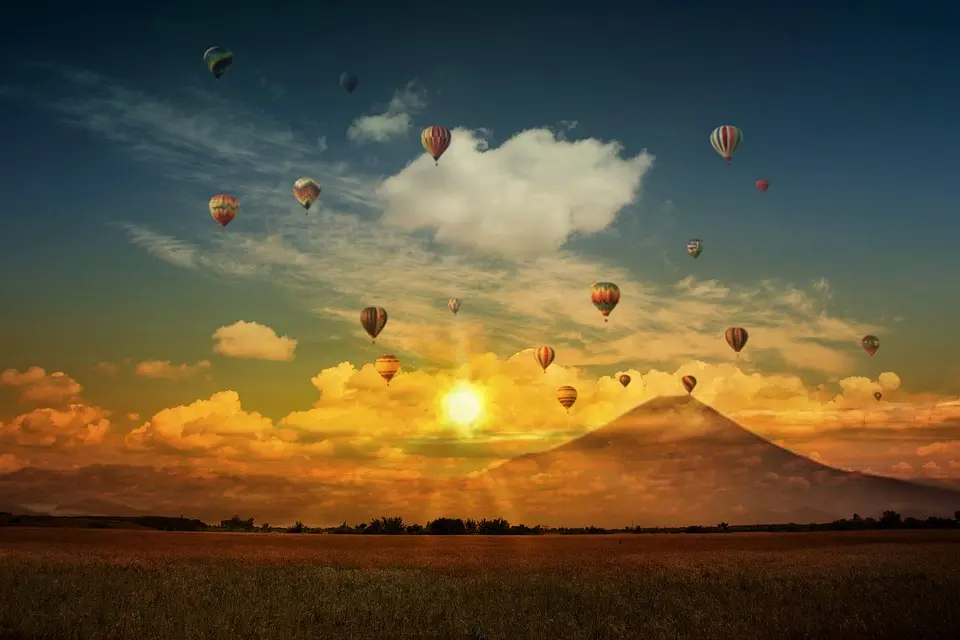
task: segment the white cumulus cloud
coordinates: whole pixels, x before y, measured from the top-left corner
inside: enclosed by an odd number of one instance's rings
[[[426,102],[425,93],[416,86],[415,82],[411,82],[403,89],[396,91],[386,109],[383,113],[358,117],[352,123],[347,132],[348,139],[359,143],[384,142],[405,135],[412,126],[412,116],[425,106]]]
[[[273,328],[254,322],[247,322],[241,320],[231,325],[219,327],[212,337],[216,341],[213,348],[215,352],[228,357],[280,361],[288,361],[293,359],[298,340],[285,336],[279,337]]]
[[[548,129],[531,129],[520,133],[493,149],[480,132],[456,128],[451,145],[436,168],[432,159],[424,155],[397,174],[385,180],[376,191],[384,207],[383,223],[410,230],[433,229],[437,241],[500,254],[529,254],[546,252],[561,247],[574,233],[593,234],[611,225],[624,207],[637,201],[642,178],[651,167],[654,157],[644,151],[632,157],[623,157],[620,143],[588,139],[567,142]]]

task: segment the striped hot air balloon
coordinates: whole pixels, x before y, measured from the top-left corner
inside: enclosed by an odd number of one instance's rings
[[[377,372],[386,382],[388,386],[392,380],[401,368],[399,359],[395,356],[389,354],[378,357],[375,362],[375,368]]]
[[[730,125],[722,125],[714,130],[710,137],[710,142],[713,147],[724,159],[728,163],[730,163],[734,154],[742,142],[743,138],[742,132],[738,127]]]
[[[366,307],[361,311],[360,320],[362,326],[366,332],[370,335],[374,342],[385,326],[388,320],[387,311],[381,307]]]
[[[595,307],[600,311],[606,322],[610,313],[614,310],[620,300],[621,294],[620,288],[615,283],[609,282],[594,282],[591,287],[591,300]]]
[[[687,241],[686,247],[687,253],[695,259],[701,255],[702,251],[702,243],[700,239],[691,239]]]
[[[448,307],[454,315],[457,315],[461,305],[461,300],[455,297],[451,297],[448,301]]]
[[[565,409],[569,410],[577,400],[578,394],[576,389],[571,386],[563,386],[557,389],[556,396],[558,401]]]
[[[219,225],[224,229],[235,218],[239,211],[240,203],[238,199],[234,196],[226,194],[219,194],[212,197],[209,202],[209,210],[212,216]]]
[[[746,344],[749,338],[748,332],[743,327],[731,327],[726,330],[725,335],[726,342],[738,355]]]
[[[537,348],[534,353],[535,358],[545,373],[546,370],[555,359],[555,351],[551,346],[544,345]]]
[[[421,134],[421,141],[423,146],[430,156],[435,160],[435,164],[438,165],[438,160],[448,148],[451,142],[451,133],[447,128],[440,126],[431,126],[424,129]]]
[[[631,376],[627,374],[621,374],[618,378],[620,383],[623,387],[627,387],[631,381]]]
[[[682,377],[681,381],[683,386],[688,394],[692,394],[693,391],[697,385],[697,378],[691,375],[687,375]]]

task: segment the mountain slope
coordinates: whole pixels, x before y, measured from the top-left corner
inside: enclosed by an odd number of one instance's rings
[[[960,508],[960,492],[893,479],[837,470],[788,451],[756,435],[690,396],[655,398],[585,436],[545,452],[517,457],[490,471],[485,483],[497,509],[515,521],[553,525],[594,524],[599,526],[711,524],[722,521],[735,523],[827,521],[859,513],[865,517],[891,508],[906,516],[948,515]]]

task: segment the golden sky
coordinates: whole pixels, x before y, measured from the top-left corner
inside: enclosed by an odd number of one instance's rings
[[[66,372],[7,369],[0,374],[5,399],[0,430],[0,471],[10,473],[30,467],[66,475],[94,465],[119,465],[131,478],[105,479],[103,472],[72,501],[66,485],[51,490],[59,498],[44,497],[45,480],[37,479],[38,494],[32,508],[68,502],[89,506],[100,499],[145,511],[177,511],[176,504],[209,517],[223,507],[288,517],[299,508],[304,517],[334,521],[378,515],[357,513],[358,495],[373,499],[377,508],[403,510],[418,501],[426,484],[479,476],[508,458],[544,450],[579,437],[649,399],[663,395],[682,395],[681,376],[694,375],[699,381],[693,395],[766,439],[831,466],[885,475],[955,482],[960,478],[960,398],[907,392],[895,372],[882,372],[876,379],[849,377],[810,386],[796,376],[755,372],[749,360],[710,365],[696,360],[671,371],[625,371],[633,380],[625,389],[615,375],[597,376],[582,368],[565,365],[563,352],[544,374],[528,349],[505,358],[473,348],[482,342],[483,327],[465,324],[459,339],[443,342],[427,334],[418,348],[438,362],[465,362],[422,370],[402,369],[388,388],[371,363],[344,362],[317,372],[309,381],[316,390],[315,406],[272,419],[247,407],[238,393],[229,388],[148,414],[121,413],[86,399],[83,384]],[[149,361],[100,365],[113,376],[141,376],[145,382],[174,379],[188,385],[215,370],[209,361],[182,363]],[[283,356],[284,341],[271,330],[251,323],[236,335],[218,342],[217,352]],[[471,425],[455,424],[444,401],[456,390],[477,398],[481,410]],[[157,485],[147,494],[138,488],[143,470],[178,478],[181,484]],[[568,414],[559,404],[554,393],[563,384],[577,388],[579,398]],[[308,485],[311,499],[298,501],[298,492]],[[209,496],[201,496],[204,481],[211,483]],[[191,490],[181,485],[185,477],[196,485]],[[246,486],[232,488],[226,477]]]

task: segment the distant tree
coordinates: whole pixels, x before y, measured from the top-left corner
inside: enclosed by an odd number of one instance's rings
[[[361,523],[355,526],[355,530],[362,533],[365,532],[369,525],[365,522],[361,522]]]
[[[294,525],[286,530],[289,533],[296,533],[298,534],[307,532],[308,527],[301,521],[297,520]]]
[[[852,519],[855,522],[862,522],[862,518],[858,513],[854,513]]]
[[[466,534],[466,529],[464,521],[460,518],[442,518],[444,517],[428,522],[425,528],[427,533],[438,535],[461,535]]]
[[[407,533],[417,535],[421,534],[423,531],[423,526],[417,523],[406,526]]]
[[[222,528],[232,531],[253,531],[255,527],[254,523],[255,519],[252,517],[245,520],[241,519],[238,514],[227,520],[222,520],[220,526]]]
[[[901,526],[903,523],[900,513],[890,510],[888,510],[883,512],[877,524],[882,528],[895,528]]]
[[[405,533],[407,529],[402,517],[398,516],[393,517],[385,517],[381,518],[384,532],[389,535],[397,535]]]
[[[723,532],[727,532],[729,529],[729,524],[725,522],[722,522],[717,525],[717,529],[718,529]]]
[[[480,528],[480,524],[476,520],[471,518],[464,521],[464,526],[466,534],[474,534],[478,533]]]
[[[960,510],[958,510],[954,512],[954,519],[958,522],[960,522]]]
[[[496,518],[491,520],[483,519],[477,524],[477,532],[484,535],[503,535],[511,532],[511,526],[509,522],[502,518]]]
[[[261,531],[266,532],[270,530],[270,526],[269,523],[265,522],[260,525],[260,527]]]

